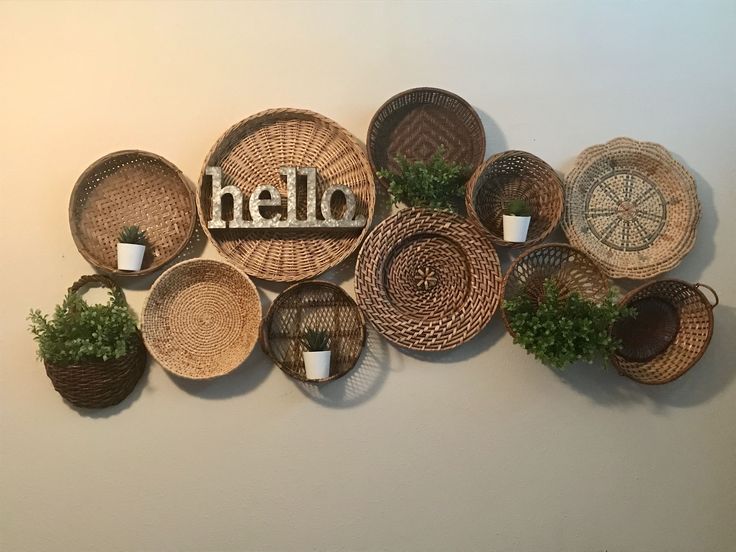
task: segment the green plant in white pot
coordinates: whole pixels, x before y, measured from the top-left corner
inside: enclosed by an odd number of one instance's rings
[[[307,329],[301,341],[304,348],[303,357],[307,379],[323,379],[329,377],[330,371],[331,352],[329,348],[330,344],[330,337],[328,332],[324,330],[311,329]]]
[[[505,204],[503,215],[503,229],[504,241],[521,243],[526,241],[531,218],[531,211],[527,203],[521,199],[513,199]]]
[[[128,271],[139,271],[142,265],[146,247],[146,232],[136,225],[125,226],[120,233],[117,246],[117,255],[118,269]]]

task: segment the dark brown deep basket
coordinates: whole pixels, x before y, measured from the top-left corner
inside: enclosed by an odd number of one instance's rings
[[[145,370],[147,354],[140,332],[135,334],[133,348],[126,356],[118,359],[88,361],[72,365],[61,365],[45,362],[46,372],[57,392],[67,401],[77,407],[90,408],[104,408],[120,403],[131,393]],[[113,290],[122,292],[116,283],[108,277],[100,275],[82,276],[69,290],[75,293],[88,284],[100,284]]]
[[[469,216],[489,231],[492,240],[496,245],[518,247],[535,245],[545,239],[559,223],[563,208],[563,183],[552,167],[539,158],[529,153],[521,151],[507,151],[492,156],[479,167],[471,178],[466,191],[466,206]],[[503,211],[508,202],[514,199],[524,200],[530,208],[532,216],[526,242],[520,243],[508,242],[503,239]]]

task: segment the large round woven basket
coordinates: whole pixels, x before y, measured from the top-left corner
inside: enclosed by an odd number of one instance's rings
[[[586,251],[611,278],[647,279],[674,268],[692,248],[700,215],[700,204],[697,196],[694,178],[660,145],[648,142],[640,142],[627,138],[617,138],[605,144],[591,147],[581,153],[566,180],[565,213],[562,222],[563,229],[570,243]]]
[[[257,289],[247,275],[232,265],[214,260],[195,259],[179,263],[165,271],[153,285],[144,307],[142,317],[142,332],[145,343],[154,358],[167,370],[179,376],[191,379],[208,379],[224,375],[236,369],[250,354],[258,338],[258,330],[262,311]]]
[[[447,212],[424,209],[405,209],[384,220],[369,235],[359,253],[356,268],[356,293],[359,304],[378,331],[390,341],[401,347],[423,351],[436,351],[454,348],[477,335],[490,320],[498,305],[501,280],[500,264],[495,249],[483,231],[463,218]]]
[[[120,275],[139,275],[151,273],[176,257],[186,246],[193,234],[197,218],[194,195],[181,171],[170,162],[155,154],[136,150],[127,150],[109,154],[96,161],[81,174],[72,191],[69,207],[69,218],[72,235],[78,250],[87,261],[99,270]],[[118,237],[123,227],[135,225],[146,231],[147,246],[141,271],[135,272],[117,270],[117,247]]]
[[[310,281],[296,284],[288,288],[276,298],[269,309],[261,327],[261,343],[263,349],[286,374],[298,380],[321,383],[334,380],[348,373],[354,366],[360,356],[366,340],[365,319],[354,300],[340,287],[328,282],[320,281]],[[308,329],[327,331],[329,335],[331,356],[329,377],[318,380],[307,379],[302,355],[304,348],[301,341]]]
[[[356,249],[369,228],[375,204],[375,185],[370,167],[363,151],[355,139],[344,129],[326,117],[309,111],[293,109],[275,109],[256,114],[231,127],[214,145],[203,164],[198,191],[198,207],[202,225],[210,240],[223,256],[252,276],[273,281],[295,281],[313,277],[340,263]],[[339,229],[311,228],[246,228],[210,229],[212,192],[211,177],[206,175],[206,167],[221,167],[223,187],[232,185],[241,190],[244,198],[244,221],[250,221],[248,198],[258,185],[271,184],[280,192],[282,207],[269,207],[268,217],[279,213],[286,219],[287,190],[279,171],[281,167],[315,168],[317,172],[317,202],[327,188],[334,185],[346,185],[356,196],[355,216],[364,216],[367,222],[364,228]],[[306,219],[306,194],[299,192],[297,196],[297,219]],[[232,220],[233,206],[223,202],[223,220]],[[341,205],[333,205],[333,216],[341,218],[346,206],[343,200]],[[317,219],[323,218],[318,208]]]
[[[664,384],[677,379],[689,370],[704,354],[711,340],[714,324],[712,310],[718,303],[718,296],[712,288],[700,283],[692,285],[684,281],[669,279],[648,283],[628,293],[620,302],[624,305],[634,307],[640,312],[636,317],[618,320],[611,333],[622,341],[622,347],[610,358],[613,364],[621,374],[643,384]],[[714,295],[714,303],[710,303],[700,288],[707,288]]]
[[[492,240],[496,245],[516,247],[529,246],[539,243],[550,235],[559,222],[563,207],[563,183],[552,167],[539,158],[529,153],[521,151],[507,151],[492,156],[479,167],[471,178],[466,191],[466,206],[469,216],[489,231]],[[504,209],[510,201],[515,199],[523,200],[528,206],[531,212],[531,220],[526,241],[522,243],[504,241],[503,230],[503,219]]]

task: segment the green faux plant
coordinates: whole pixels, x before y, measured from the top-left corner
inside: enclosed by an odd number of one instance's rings
[[[328,332],[324,330],[307,329],[301,341],[306,351],[310,352],[329,351],[330,336]]]
[[[531,212],[530,208],[526,202],[522,199],[513,199],[507,202],[504,207],[504,214],[510,216],[531,216]]]
[[[440,147],[428,162],[420,161],[409,161],[404,155],[398,155],[395,160],[399,167],[399,171],[395,173],[386,169],[378,170],[377,175],[388,183],[388,191],[394,204],[403,203],[412,207],[420,207],[456,211],[458,204],[465,194],[465,181],[468,175],[468,167],[446,160],[444,147]]]
[[[146,232],[136,225],[124,226],[119,235],[118,240],[119,243],[124,243],[142,245],[146,245],[147,239]]]
[[[566,297],[561,297],[558,287],[550,278],[544,281],[544,294],[539,302],[523,293],[504,302],[505,314],[511,328],[515,334],[514,342],[520,344],[531,354],[544,363],[558,369],[580,360],[591,362],[597,359],[604,360],[619,347],[620,343],[610,335],[611,326],[618,319],[636,314],[634,309],[621,307],[612,292],[600,303],[581,297],[580,293],[575,292]]]

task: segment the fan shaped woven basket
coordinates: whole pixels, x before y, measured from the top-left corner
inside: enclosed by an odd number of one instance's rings
[[[72,236],[79,251],[88,262],[101,271],[122,275],[139,275],[151,273],[170,261],[183,251],[193,234],[197,218],[194,195],[181,171],[170,162],[155,154],[136,150],[127,150],[109,154],[96,161],[82,173],[75,185],[70,198],[69,217]],[[117,270],[117,247],[118,237],[123,227],[135,225],[146,231],[147,246],[141,271],[135,272]]]
[[[697,196],[694,178],[660,145],[648,142],[640,142],[627,138],[618,138],[605,144],[591,147],[581,153],[566,180],[565,213],[561,224],[570,243],[588,252],[610,277],[638,279],[650,278],[674,268],[692,248],[700,215],[700,204]]]
[[[133,336],[130,352],[121,358],[105,360],[92,360],[70,365],[62,365],[44,361],[46,372],[57,392],[68,402],[78,407],[100,409],[120,403],[132,392],[145,370],[147,359],[147,353],[139,332]],[[122,291],[112,279],[101,275],[91,275],[82,277],[70,287],[69,292],[77,293],[90,284],[101,285],[119,293],[122,298]]]
[[[553,168],[539,158],[529,153],[521,151],[507,151],[492,156],[482,164],[471,178],[466,191],[466,206],[469,216],[490,232],[492,240],[496,245],[518,247],[535,245],[550,235],[559,222],[563,207],[563,184]],[[504,210],[508,203],[515,199],[522,199],[531,210],[531,219],[526,242],[520,243],[504,241],[503,232],[503,218]]]
[[[191,379],[208,379],[224,375],[236,369],[248,356],[256,343],[262,311],[257,289],[248,276],[232,265],[214,260],[195,259],[179,263],[165,271],[153,284],[142,313],[142,332],[145,343],[154,358],[167,370],[179,376]]]
[[[436,351],[450,349],[460,345],[478,334],[490,320],[498,305],[501,281],[500,264],[494,247],[483,231],[463,218],[447,212],[424,209],[405,209],[384,220],[369,235],[359,253],[356,268],[356,292],[358,303],[379,332],[390,341],[401,347],[423,351]]]
[[[263,349],[286,374],[298,380],[323,383],[334,380],[346,374],[353,368],[361,353],[366,339],[365,318],[354,300],[340,287],[328,282],[318,281],[311,281],[296,284],[287,289],[276,298],[269,309],[261,327],[261,343]],[[307,379],[302,354],[304,350],[301,340],[309,329],[328,331],[330,338],[331,364],[329,377],[318,380]]]
[[[618,352],[611,356],[611,361],[620,373],[642,384],[663,384],[677,379],[690,369],[703,356],[712,338],[714,322],[712,310],[718,303],[718,296],[712,288],[700,283],[692,285],[684,281],[669,279],[648,283],[628,293],[620,302],[625,305],[636,307],[654,303],[662,306],[649,309],[646,314],[620,320],[615,324],[612,333],[622,341],[622,346]],[[706,288],[713,294],[714,302],[710,303],[700,288]]]
[[[252,276],[273,281],[296,281],[313,277],[340,263],[356,249],[370,226],[375,204],[375,186],[371,170],[363,150],[347,131],[326,117],[309,111],[293,109],[275,109],[256,114],[231,127],[213,146],[203,164],[198,191],[198,208],[203,227],[209,239],[223,256]],[[211,177],[205,175],[206,167],[221,167],[223,174],[222,186],[234,185],[244,193],[244,220],[249,221],[248,198],[258,185],[269,184],[275,186],[282,198],[282,208],[263,213],[269,217],[279,211],[286,218],[286,186],[278,172],[281,167],[291,166],[303,168],[314,167],[317,171],[317,201],[328,187],[341,184],[351,189],[356,198],[355,216],[363,215],[367,221],[365,228],[341,229],[210,229],[206,226],[211,218]],[[298,193],[297,218],[306,219],[306,194]],[[229,206],[223,202],[223,220],[232,220],[232,201]],[[340,218],[346,206],[343,200],[341,205],[333,205],[333,216]]]

